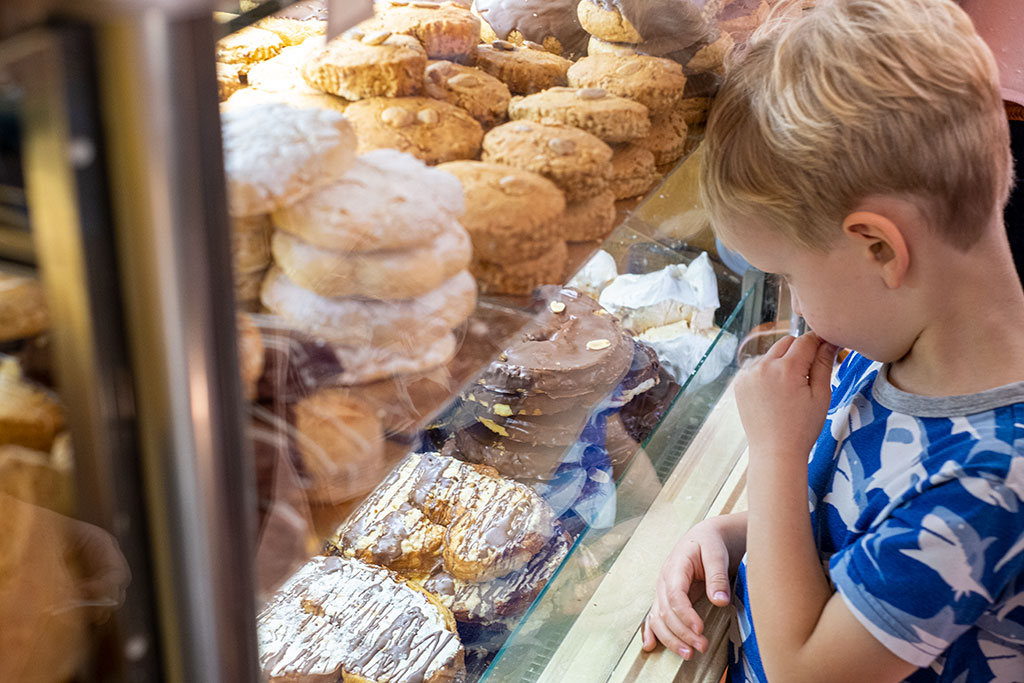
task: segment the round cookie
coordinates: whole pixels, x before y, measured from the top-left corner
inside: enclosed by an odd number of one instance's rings
[[[490,131],[484,136],[482,160],[512,166],[545,176],[563,190],[567,201],[576,201],[599,194],[606,189],[611,173],[612,150],[609,146],[593,135],[577,128],[565,126],[551,126],[524,120],[506,123]]]
[[[317,188],[343,175],[354,163],[355,134],[351,125],[340,113],[324,109],[295,109],[282,104],[271,103],[260,107],[228,109],[222,113],[221,120],[230,213],[234,216],[249,216],[268,213],[279,207],[298,200]]]
[[[362,154],[376,149],[391,148],[410,154],[431,165],[461,159],[472,159],[478,155],[483,135],[482,126],[463,109],[446,102],[427,97],[406,97],[402,98],[373,98],[353,103],[346,110],[346,115],[356,129],[359,141],[358,152]]]
[[[568,252],[565,241],[559,241],[541,256],[531,260],[508,264],[475,260],[469,269],[477,279],[481,294],[527,295],[539,286],[563,281]]]
[[[429,58],[465,62],[471,62],[480,39],[480,20],[465,8],[449,2],[432,7],[422,7],[423,3],[414,3],[403,6],[393,5],[379,13],[374,23],[385,30],[414,37],[422,44]]]
[[[59,402],[49,391],[24,378],[19,364],[13,357],[0,361],[0,446],[13,444],[40,451],[49,452],[56,436],[65,426],[64,412]]]
[[[0,270],[0,342],[4,342],[31,337],[40,334],[49,328],[50,318],[46,297],[39,279],[7,272]]]
[[[334,344],[360,348],[370,346],[385,350],[390,349],[406,350],[420,348],[427,339],[432,343],[463,322],[473,312],[476,301],[476,284],[470,274],[464,271],[447,280],[437,288],[412,299],[385,301],[363,299],[322,297],[294,283],[279,268],[271,268],[261,290],[261,302],[271,311],[297,327]]]
[[[384,30],[363,35],[361,39],[354,39],[359,33],[333,40],[323,49],[308,60],[301,69],[302,76],[311,87],[351,100],[375,97],[396,97],[418,94],[422,88],[423,73],[427,62],[426,52],[416,39],[406,35],[392,35]]]
[[[606,54],[586,57],[580,60],[569,69],[567,74],[570,86],[580,88],[602,88],[613,94],[639,102],[648,108],[651,117],[666,113],[682,98],[686,80],[680,65],[669,59],[636,55],[628,56]]]
[[[436,99],[448,102],[465,110],[485,128],[489,128],[498,124],[506,119],[511,96],[508,87],[498,79],[476,68],[465,66],[448,61],[438,61],[427,64],[424,80],[424,95]]]
[[[608,235],[614,228],[616,215],[615,194],[610,189],[593,197],[573,202],[567,204],[563,219],[563,226],[565,237],[568,241],[586,241],[602,239]]]
[[[509,114],[512,120],[526,119],[549,125],[563,125],[574,126],[590,133],[608,143],[630,142],[644,137],[649,133],[650,122],[647,108],[642,104],[610,94],[603,89],[556,87],[534,95],[513,99],[510,105]]]
[[[536,93],[555,86],[563,86],[567,84],[566,74],[572,62],[544,50],[526,46],[521,47],[507,41],[498,40],[489,45],[480,45],[477,50],[476,66],[505,83],[513,94],[526,95]]]
[[[411,298],[438,287],[446,280],[468,267],[472,254],[472,246],[468,234],[460,225],[454,223],[430,245],[405,249],[355,253],[343,253],[317,248],[283,231],[277,231],[273,238],[273,253],[276,264],[298,285],[326,297],[360,297],[386,300]]]
[[[412,156],[392,150],[376,150],[358,157],[351,171],[334,182],[315,191],[303,200],[281,209],[273,214],[273,223],[279,230],[285,230],[312,245],[339,252],[367,252],[429,246],[464,213],[465,205],[462,185],[456,177],[427,166]]]
[[[471,161],[447,163],[438,168],[456,176],[462,183],[466,200],[466,211],[461,221],[473,241],[474,259],[508,264],[530,261],[542,257],[563,238],[561,234],[561,220],[565,205],[564,195],[551,181],[537,174],[503,165]]]
[[[590,36],[587,47],[587,54],[590,56],[605,54],[624,56],[630,56],[639,54],[638,45],[629,43],[615,43],[602,40],[594,36]]]
[[[474,9],[483,20],[481,36],[486,43],[500,38],[520,45],[530,41],[541,44],[548,51],[574,60],[585,54],[588,35],[579,22],[576,12],[577,0],[545,0],[541,2],[524,2],[520,0],[476,0]]]
[[[687,111],[678,106],[666,113],[651,119],[651,130],[649,135],[635,143],[651,152],[654,157],[654,162],[659,167],[674,163],[683,157],[685,153],[688,130]]]
[[[216,58],[218,62],[233,64],[249,64],[268,59],[278,54],[285,45],[277,34],[256,27],[246,27],[217,41],[216,48]]]
[[[605,41],[621,43],[640,43],[645,39],[628,19],[618,9],[603,7],[589,0],[581,0],[577,7],[577,15],[580,23],[587,32]]]
[[[617,199],[626,199],[642,195],[649,191],[658,178],[654,157],[652,153],[639,145],[631,144],[622,147],[616,150],[612,160],[613,172],[610,188]]]

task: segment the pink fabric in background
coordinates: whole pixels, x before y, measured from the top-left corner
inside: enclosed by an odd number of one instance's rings
[[[978,32],[991,48],[1000,70],[1000,82],[1004,99],[1024,106],[1024,0],[960,0],[960,5],[970,16]]]

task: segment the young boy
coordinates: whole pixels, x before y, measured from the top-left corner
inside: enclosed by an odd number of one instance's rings
[[[1006,120],[992,55],[952,0],[823,0],[801,17],[766,27],[736,59],[716,100],[707,132],[701,192],[720,238],[755,266],[787,277],[795,306],[815,332],[781,341],[736,379],[736,399],[749,443],[749,513],[707,520],[684,534],[663,569],[644,632],[645,650],[658,640],[687,658],[708,645],[686,592],[700,581],[714,604],[727,605],[733,572],[740,642],[734,642],[728,680],[777,682],[1024,681],[1024,293],[1014,271],[1001,216],[1012,175]],[[830,379],[837,346],[855,350]]]

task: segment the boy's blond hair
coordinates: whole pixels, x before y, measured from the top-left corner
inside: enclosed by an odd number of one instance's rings
[[[880,194],[912,198],[944,240],[962,249],[971,246],[1007,200],[1012,174],[1008,128],[998,86],[997,68],[989,49],[977,35],[968,17],[950,0],[823,0],[800,17],[773,19],[753,36],[746,49],[735,56],[713,106],[704,143],[701,192],[715,225],[727,218],[758,218],[800,245],[823,250],[838,236],[842,221],[864,197]]]

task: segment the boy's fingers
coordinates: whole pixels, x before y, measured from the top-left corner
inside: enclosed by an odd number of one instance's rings
[[[817,349],[814,361],[811,366],[809,373],[810,386],[815,390],[826,389],[830,386],[832,372],[838,348],[833,344],[825,342],[820,344]]]
[[[651,628],[650,623],[650,613],[648,613],[643,622],[642,631],[643,650],[649,652],[655,648],[657,641]]]
[[[655,635],[664,645],[684,658],[688,658],[695,651],[704,651],[708,645],[706,639],[694,632],[679,620],[677,616],[671,613],[660,613],[654,608],[649,622]]]
[[[780,358],[785,355],[796,340],[796,338],[791,336],[785,336],[774,344],[772,346],[765,355],[766,358]]]
[[[730,582],[728,572],[728,552],[724,546],[717,544],[706,544],[702,549],[702,554],[701,558],[705,580],[705,588],[707,596],[712,603],[718,606],[723,606],[729,603]]]

